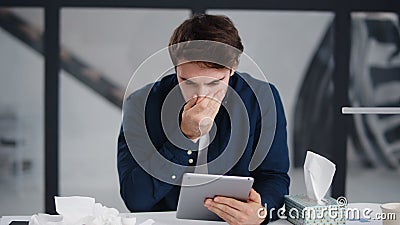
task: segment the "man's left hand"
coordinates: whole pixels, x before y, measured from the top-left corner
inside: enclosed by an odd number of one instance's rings
[[[258,225],[262,223],[265,219],[259,217],[259,209],[263,207],[261,202],[261,198],[259,194],[252,188],[249,195],[249,199],[245,202],[240,201],[233,198],[218,196],[213,199],[206,199],[205,205],[208,209],[216,214],[221,218],[231,225]]]

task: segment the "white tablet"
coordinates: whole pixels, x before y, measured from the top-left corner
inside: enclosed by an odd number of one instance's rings
[[[232,197],[239,200],[246,201],[248,198],[254,179],[250,177],[229,176],[204,174],[184,173],[182,180],[182,184],[178,204],[176,217],[180,219],[207,220],[221,220],[217,215],[210,211],[203,205],[206,198],[213,198],[216,196],[221,196]]]

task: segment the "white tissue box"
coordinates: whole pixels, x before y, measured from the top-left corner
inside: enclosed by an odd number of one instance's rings
[[[296,225],[333,225],[346,224],[346,205],[339,205],[336,200],[330,197],[325,198],[322,200],[326,203],[323,205],[319,205],[316,200],[309,199],[306,195],[285,195],[285,215],[288,221]]]

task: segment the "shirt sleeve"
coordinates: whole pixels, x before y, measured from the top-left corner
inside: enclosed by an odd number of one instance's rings
[[[146,129],[144,111],[141,103],[142,99],[130,96],[124,104],[124,109],[123,122],[118,139],[118,149],[117,166],[118,170],[121,196],[129,210],[133,212],[146,211],[152,211],[155,205],[161,201],[176,184],[180,182],[182,176],[186,171],[190,156],[182,149],[167,141],[161,146],[155,147],[151,141]],[[169,162],[174,164],[177,166],[170,166]]]
[[[255,178],[254,189],[261,195],[263,207],[266,203],[268,211],[268,215],[263,224],[267,224],[270,220],[274,220],[278,219],[277,213],[278,209],[282,207],[284,203],[284,195],[288,195],[289,189],[290,179],[288,175],[289,165],[289,159],[287,141],[286,120],[282,103],[277,89],[271,84],[270,85],[275,102],[276,114],[276,128],[272,144],[266,157],[263,161],[260,166],[250,174]],[[261,131],[260,123],[258,120],[256,127],[256,132]]]

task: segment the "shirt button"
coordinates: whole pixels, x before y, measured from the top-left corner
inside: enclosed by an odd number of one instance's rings
[[[192,164],[193,163],[193,159],[189,159],[189,163]]]
[[[189,155],[193,154],[192,153],[192,150],[188,150],[187,153]]]
[[[176,176],[174,175],[171,176],[172,179],[176,179]]]

